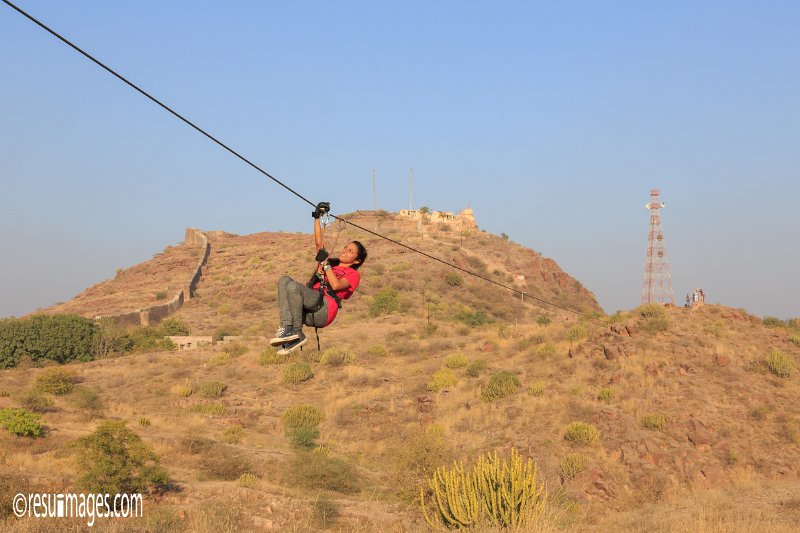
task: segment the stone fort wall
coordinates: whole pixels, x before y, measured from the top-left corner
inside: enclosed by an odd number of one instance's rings
[[[206,263],[210,253],[210,246],[207,236],[199,230],[187,227],[185,235],[185,244],[197,244],[202,250],[201,256],[190,278],[183,289],[171,299],[165,303],[118,314],[96,316],[94,320],[110,320],[123,325],[135,325],[146,326],[157,323],[180,308],[184,302],[191,299],[201,276],[202,268]]]

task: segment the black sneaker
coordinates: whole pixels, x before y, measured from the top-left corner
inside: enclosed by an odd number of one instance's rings
[[[290,342],[295,341],[299,338],[298,334],[294,332],[293,326],[287,325],[288,326],[283,326],[278,329],[275,337],[270,340],[271,346],[278,346],[286,344]]]
[[[282,349],[277,352],[278,355],[287,355],[301,347],[308,341],[302,330],[295,334],[296,340],[287,343],[283,345]]]

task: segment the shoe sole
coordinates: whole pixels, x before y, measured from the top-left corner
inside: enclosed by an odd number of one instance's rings
[[[284,348],[278,351],[277,354],[280,355],[287,355],[306,344],[308,340],[309,339],[305,338],[295,344],[290,348]]]
[[[270,346],[279,346],[293,342],[299,339],[299,335],[292,335],[285,337],[278,337],[270,339]]]

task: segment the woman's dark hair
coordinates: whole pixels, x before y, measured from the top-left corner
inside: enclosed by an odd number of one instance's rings
[[[358,241],[352,241],[353,244],[355,244],[358,250],[357,259],[360,263],[354,263],[350,268],[357,269],[363,265],[367,257],[367,251],[363,244]]]

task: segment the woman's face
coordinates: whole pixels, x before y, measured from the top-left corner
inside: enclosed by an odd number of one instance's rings
[[[356,262],[358,257],[358,247],[352,242],[347,244],[340,254],[338,258],[341,263],[351,264]]]

